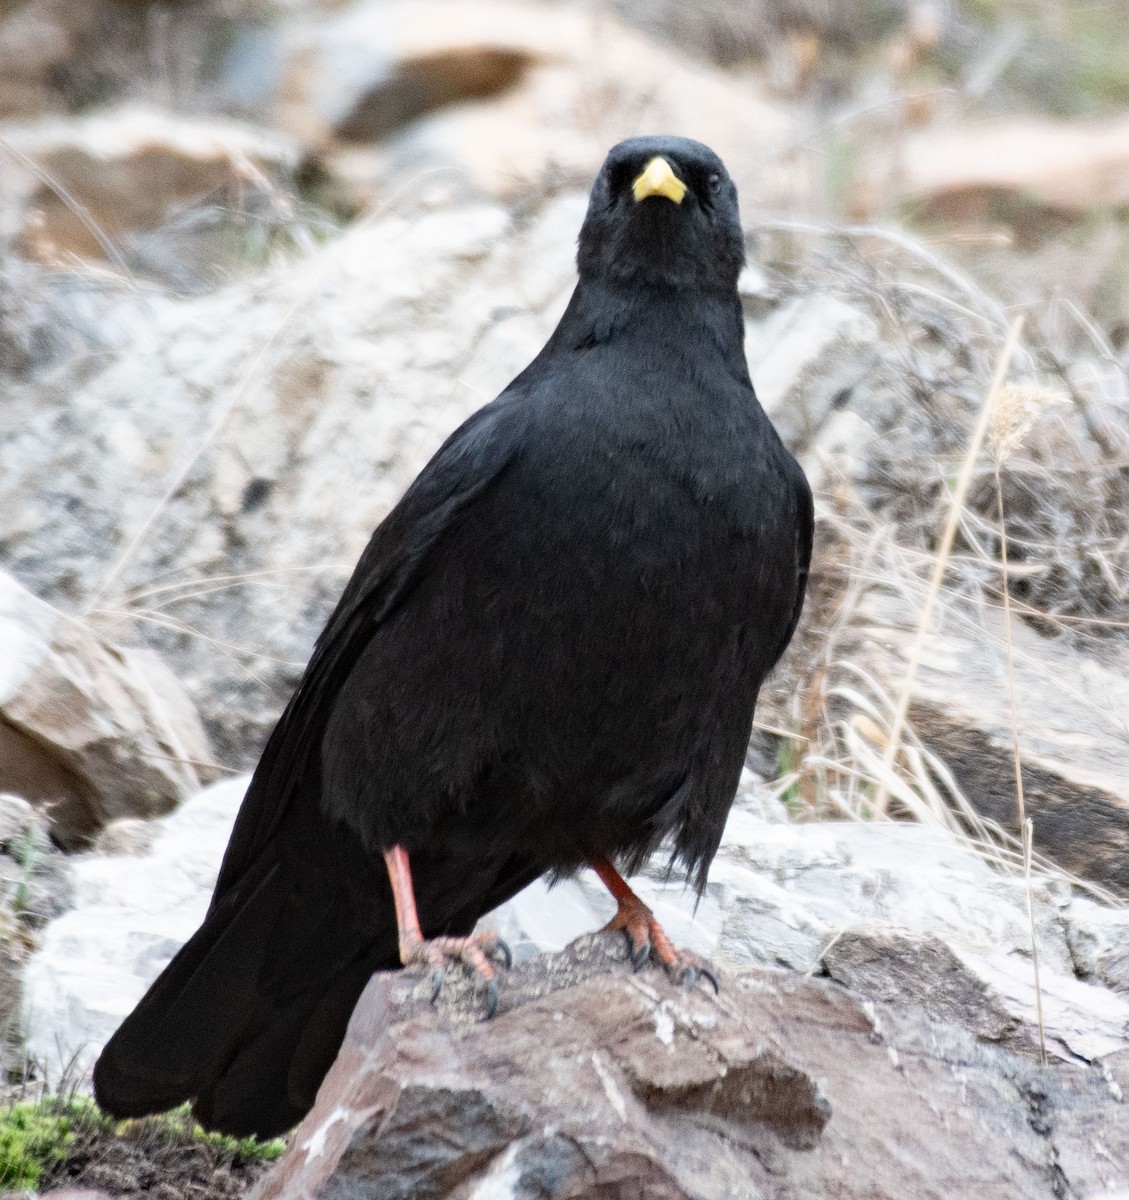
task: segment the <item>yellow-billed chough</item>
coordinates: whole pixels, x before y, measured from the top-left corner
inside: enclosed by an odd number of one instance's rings
[[[747,370],[737,281],[745,256],[735,188],[719,159],[700,142],[654,136],[617,144],[596,179],[578,245],[579,282],[555,332],[529,367],[446,441],[373,535],[266,747],[236,821],[206,919],[106,1046],[94,1072],[97,1101],[116,1117],[140,1116],[190,1100],[202,1125],[238,1135],[276,1135],[304,1116],[339,1047],[355,1002],[372,972],[460,957],[490,981],[499,945],[471,932],[478,918],[546,871],[558,877],[591,864],[611,890],[636,957],[656,956],[675,976],[693,971],[623,879],[666,839],[700,890],[717,847],[742,767],[759,686],[790,640],[803,601],[813,531],[809,485],[757,402]]]

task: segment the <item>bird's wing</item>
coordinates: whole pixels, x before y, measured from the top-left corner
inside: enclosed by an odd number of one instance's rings
[[[781,639],[774,661],[778,660],[791,641],[801,614],[807,588],[813,546],[814,526],[814,506],[811,488],[799,464],[792,460],[792,472],[795,482],[795,492],[797,508],[796,517],[795,567],[796,573],[796,592],[790,619]]]
[[[524,405],[511,388],[494,402],[471,416],[441,447],[372,536],[327,625],[317,642],[302,679],[269,739],[236,820],[212,899],[212,907],[234,890],[276,832],[293,796],[305,787],[315,771],[322,734],[336,695],[374,633],[411,594],[433,549],[471,504],[493,485],[514,458],[523,435]]]

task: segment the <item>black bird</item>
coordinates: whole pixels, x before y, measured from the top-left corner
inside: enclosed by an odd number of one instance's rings
[[[611,927],[626,930],[638,961],[652,955],[678,977],[694,970],[623,880],[666,840],[701,890],[739,780],[759,686],[790,640],[802,605],[811,548],[812,502],[807,482],[758,403],[747,371],[737,281],[745,256],[735,188],[718,156],[696,141],[650,136],[617,144],[596,179],[578,245],[579,284],[546,347],[496,400],[473,415],[445,442],[371,538],[259,763],[236,821],[206,919],[111,1039],[94,1069],[95,1097],[109,1114],[132,1118],[190,1101],[202,1125],[236,1135],[277,1135],[306,1114],[339,1048],[353,1006],[372,972],[461,958],[490,981],[501,946],[472,928],[480,917],[546,871],[559,878],[591,864],[620,904]]]

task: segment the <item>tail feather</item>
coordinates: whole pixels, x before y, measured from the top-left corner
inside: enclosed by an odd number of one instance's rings
[[[322,990],[303,993],[281,1009],[272,1007],[262,1013],[221,1075],[196,1097],[192,1110],[200,1124],[239,1137],[251,1134],[264,1137],[280,1135],[297,1124],[313,1105],[317,1091],[333,1063],[343,1041],[348,1021],[363,989],[375,971],[399,967],[394,945],[390,956],[366,955],[345,969]]]
[[[386,876],[370,860],[367,871],[334,872],[331,848],[314,838],[293,837],[289,846],[262,855],[213,905],[200,929],[179,952],[106,1046],[94,1070],[95,1099],[106,1112],[120,1118],[145,1116],[189,1101],[203,1126],[237,1136],[274,1136],[292,1127],[306,1114],[338,1052],[356,1002],[374,971],[399,967],[395,911]],[[419,853],[416,876],[424,926],[429,935],[469,933],[479,915],[502,902],[539,873],[536,866],[516,856],[501,863],[465,863]],[[292,858],[301,846],[315,849],[301,869]]]
[[[303,883],[275,862],[217,904],[103,1049],[94,1071],[95,1099],[104,1110],[119,1118],[144,1116],[194,1100],[203,1124],[230,1133],[272,1135],[295,1124],[309,1105],[340,1044],[349,1012],[335,1022],[340,1030],[308,1031],[309,1020],[333,999],[351,1009],[373,969],[398,966],[394,914],[390,906],[382,924],[388,932],[372,947],[331,895],[295,904],[294,887]],[[321,1070],[311,1090],[307,1082],[292,1104],[287,1078],[300,1044],[317,1045],[313,1063],[302,1063],[303,1081]],[[336,920],[327,923],[326,911],[336,912]]]
[[[223,905],[212,911],[196,934],[184,945],[104,1048],[94,1070],[95,1097],[102,1108],[118,1117],[137,1117],[185,1102],[234,1050],[258,1001],[256,981],[261,970],[263,947],[277,901],[278,875],[276,867],[265,871],[243,903]]]

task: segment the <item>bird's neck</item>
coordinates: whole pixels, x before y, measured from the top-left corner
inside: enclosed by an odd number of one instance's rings
[[[744,351],[744,321],[740,301],[735,289],[665,287],[660,285],[627,287],[582,277],[550,342],[558,352],[618,342],[646,347],[649,357],[699,355],[712,358],[741,383],[750,381]]]

